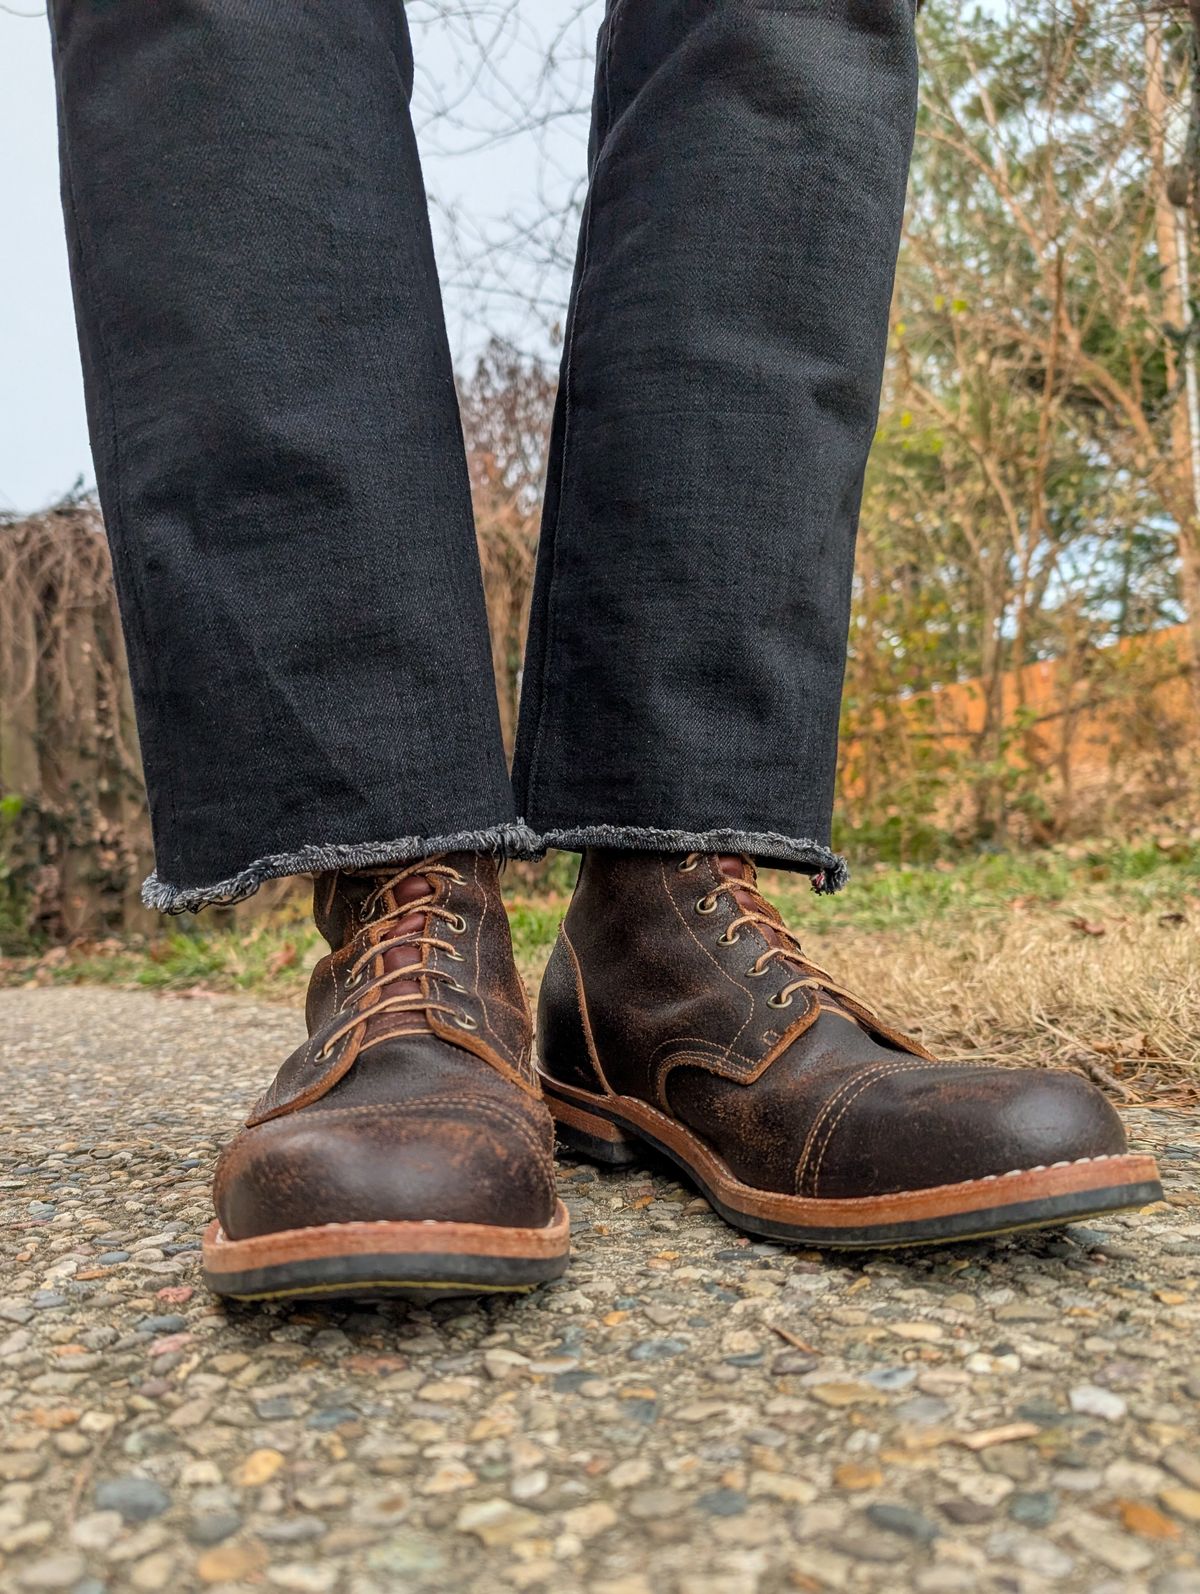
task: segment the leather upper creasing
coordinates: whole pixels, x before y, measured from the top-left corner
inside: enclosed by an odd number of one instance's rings
[[[246,1126],[250,1128],[286,1113],[299,1110],[317,1100],[335,1086],[353,1065],[366,1021],[365,1017],[360,1029],[344,1036],[328,1056],[323,1056],[322,1032],[310,1037],[287,1058],[271,1084],[255,1104],[246,1120]]]
[[[547,1077],[612,1103],[631,1097],[702,1138],[734,1177],[759,1190],[835,1200],[1003,1174],[1044,1156],[1057,1160],[1113,1155],[1125,1149],[1120,1123],[1105,1097],[1075,1074],[1028,1073],[986,1065],[939,1062],[923,1046],[893,1028],[806,957],[778,914],[760,896],[749,860],[723,856],[633,855],[613,850],[589,852],[553,958],[539,1008],[541,1062]]]
[[[586,972],[586,985],[601,997],[590,1016],[594,1049],[606,1069],[609,1056],[622,1057],[622,1072],[636,1071],[638,1095],[663,1107],[671,1071],[685,1063],[743,1085],[755,1082],[814,1024],[825,1006],[841,1007],[882,1044],[913,1056],[929,1057],[923,1046],[885,1025],[864,1004],[845,994],[806,988],[792,991],[784,1008],[771,1003],[812,966],[781,955],[796,945],[777,916],[757,895],[752,870],[740,879],[724,873],[719,859],[706,855],[684,870],[680,858],[665,854],[633,860],[627,853],[591,852],[563,930],[568,952]],[[623,1000],[606,1000],[604,964],[619,941]],[[542,1003],[542,1024],[556,1024],[567,993],[564,973],[553,978],[549,1000]],[[720,939],[737,920],[744,917],[752,900],[759,915],[775,922],[744,925],[727,946]],[[760,973],[750,972],[763,959],[768,960]]]
[[[310,1223],[454,1215],[456,1220],[535,1228],[550,1222],[555,1206],[552,1127],[532,1064],[532,1017],[518,972],[494,859],[475,854],[455,854],[392,867],[348,872],[316,881],[313,912],[331,950],[313,970],[306,1006],[310,1035],[288,1058],[250,1113],[246,1127],[222,1153],[214,1187],[224,1233],[234,1238]]]

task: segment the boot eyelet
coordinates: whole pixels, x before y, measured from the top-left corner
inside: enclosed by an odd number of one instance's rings
[[[738,943],[741,939],[740,934],[736,933],[731,934],[728,930],[717,939],[717,944],[721,946],[731,946]]]
[[[450,960],[459,963],[463,963],[467,961],[465,955],[452,949],[447,949],[445,955]]]
[[[677,872],[684,874],[692,872],[698,867],[699,862],[699,858],[693,858],[690,862],[686,859],[677,864]]]
[[[759,978],[763,977],[770,972],[770,967],[757,968],[753,965],[746,970],[746,977],[753,978]]]
[[[716,897],[711,894],[707,894],[699,898],[695,906],[695,911],[700,914],[705,915],[713,913],[716,909],[718,905]]]
[[[774,1008],[789,1008],[792,1004],[792,997],[790,994],[782,998],[778,994],[770,996],[767,1000],[767,1005]]]
[[[469,994],[468,988],[464,986],[456,980],[451,980],[448,984],[447,988],[452,992],[458,994]]]
[[[478,1029],[478,1023],[474,1018],[464,1013],[455,1015],[455,1022],[459,1028],[469,1031],[473,1031]]]
[[[465,918],[459,914],[454,914],[452,918],[448,918],[446,922],[448,930],[455,935],[460,935],[466,932],[468,927]]]

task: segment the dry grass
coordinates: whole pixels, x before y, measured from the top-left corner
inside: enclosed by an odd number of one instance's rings
[[[1151,912],[1077,927],[1060,910],[1024,909],[977,924],[924,925],[905,931],[847,930],[808,939],[808,948],[844,981],[939,1055],[973,1060],[1075,1067],[1106,1086],[1119,1100],[1192,1103],[1200,1094],[1200,915],[1179,918]]]

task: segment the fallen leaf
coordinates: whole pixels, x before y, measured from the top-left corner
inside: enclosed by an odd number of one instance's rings
[[[298,952],[295,944],[291,942],[285,942],[266,962],[267,973],[277,974],[288,968],[292,967],[297,961]]]
[[[1069,920],[1070,927],[1081,933],[1089,936],[1098,937],[1106,935],[1106,926],[1080,917]]]

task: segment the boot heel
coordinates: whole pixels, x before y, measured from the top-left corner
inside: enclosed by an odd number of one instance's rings
[[[606,1118],[586,1111],[573,1101],[568,1103],[547,1090],[545,1099],[555,1121],[556,1138],[564,1149],[609,1167],[627,1167],[644,1160],[644,1148],[636,1138],[630,1136]]]

